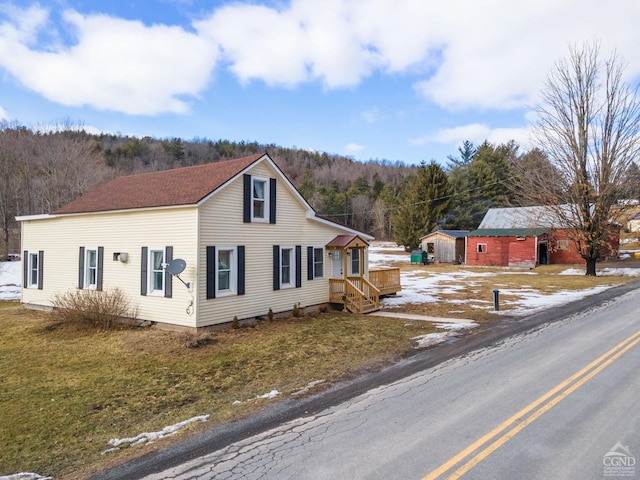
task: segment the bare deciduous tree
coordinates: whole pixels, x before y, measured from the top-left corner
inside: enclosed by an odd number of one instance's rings
[[[523,191],[532,204],[547,205],[558,223],[557,228],[566,229],[586,262],[586,275],[596,275],[596,262],[607,247],[611,238],[613,217],[633,188],[628,173],[633,162],[638,160],[640,151],[640,105],[636,89],[625,83],[623,76],[624,64],[616,53],[602,60],[598,44],[586,44],[581,47],[572,47],[568,57],[557,62],[547,79],[537,106],[537,119],[534,125],[534,138],[559,174],[556,178],[560,185],[550,182],[548,177],[530,170],[522,175]]]

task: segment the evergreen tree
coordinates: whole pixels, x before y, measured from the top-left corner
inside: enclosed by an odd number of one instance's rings
[[[477,228],[488,209],[503,207],[515,203],[516,193],[514,186],[514,171],[512,165],[516,160],[517,146],[514,142],[495,146],[485,141],[478,149],[471,150],[471,142],[466,142],[459,150],[463,156],[463,161],[450,157],[451,162],[449,166],[448,179],[453,192],[446,223],[448,228],[471,230]],[[468,162],[467,155],[474,150],[472,159]]]
[[[409,249],[416,249],[419,245],[421,237],[434,230],[441,219],[449,203],[449,185],[446,174],[439,164],[432,161],[428,166],[424,161],[419,166],[416,173],[409,178],[408,183],[402,187],[399,197],[399,205],[393,217],[394,237],[397,244],[402,245]]]

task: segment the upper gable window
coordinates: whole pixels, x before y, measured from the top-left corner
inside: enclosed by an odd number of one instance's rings
[[[243,223],[265,223],[276,224],[276,179],[244,174],[243,179]]]
[[[268,214],[268,204],[267,200],[269,197],[268,193],[269,183],[267,179],[252,177],[252,220],[257,221],[267,221],[269,217]]]

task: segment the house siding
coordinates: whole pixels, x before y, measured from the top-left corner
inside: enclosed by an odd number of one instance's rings
[[[266,316],[270,307],[274,313],[290,311],[297,302],[302,306],[311,306],[328,302],[331,271],[331,263],[324,257],[324,278],[307,280],[307,247],[321,248],[336,235],[345,231],[307,218],[307,209],[267,163],[260,163],[246,172],[252,175],[276,179],[276,209],[277,215],[275,223],[260,222],[248,223],[244,221],[243,208],[243,181],[237,181],[229,184],[200,206],[199,211],[200,234],[198,252],[201,269],[198,273],[198,327],[231,322],[236,315],[240,319]],[[235,295],[206,299],[206,246],[238,246],[245,246],[245,295]],[[282,246],[301,247],[302,288],[285,288],[273,290],[273,245]]]
[[[22,303],[52,307],[51,301],[55,295],[76,289],[78,285],[78,252],[80,247],[104,247],[103,270],[103,291],[118,287],[130,297],[132,307],[138,307],[138,318],[142,320],[152,319],[157,322],[164,318],[170,323],[185,326],[194,324],[195,311],[192,317],[185,312],[192,296],[177,279],[173,279],[172,299],[154,295],[140,296],[141,247],[173,247],[173,258],[183,258],[188,266],[180,276],[188,282],[195,278],[197,212],[195,207],[161,209],[145,211],[63,216],[47,219],[22,221],[22,250],[34,251],[44,250],[43,289],[22,288]],[[114,252],[128,253],[128,262],[124,263],[113,259]]]
[[[323,251],[324,275],[320,279],[307,276],[309,247],[322,248],[337,235],[353,233],[352,230],[313,217],[313,211],[271,161],[257,161],[223,183],[196,205],[95,213],[24,217],[21,220],[23,251],[44,253],[43,289],[22,287],[22,302],[27,305],[50,307],[55,295],[77,289],[80,281],[80,248],[98,248],[102,259],[101,280],[104,291],[118,286],[130,298],[132,307],[138,309],[138,319],[185,327],[201,327],[229,323],[236,317],[241,320],[267,315],[270,308],[275,313],[290,311],[297,304],[303,308],[327,303],[329,299],[329,282],[332,264]],[[143,260],[155,248],[161,248],[174,259],[182,259],[187,263],[180,279],[193,285],[190,292],[178,278],[172,278],[172,289],[150,294],[145,291]],[[244,275],[237,275],[236,294],[216,291],[211,274],[207,290],[207,250],[210,264],[216,265],[211,257],[221,246],[234,248]],[[244,174],[270,179],[269,214],[264,221],[256,222],[247,217],[244,191]],[[293,247],[301,271],[292,273],[295,287],[273,288],[273,253],[276,247]],[[128,254],[128,261],[124,263],[113,259],[116,252]],[[365,254],[364,269],[368,267]]]

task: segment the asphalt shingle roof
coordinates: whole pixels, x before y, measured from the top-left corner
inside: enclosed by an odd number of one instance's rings
[[[90,191],[52,212],[52,214],[68,214],[98,212],[169,206],[194,205],[267,154],[262,153],[237,159],[155,172],[118,177]]]

